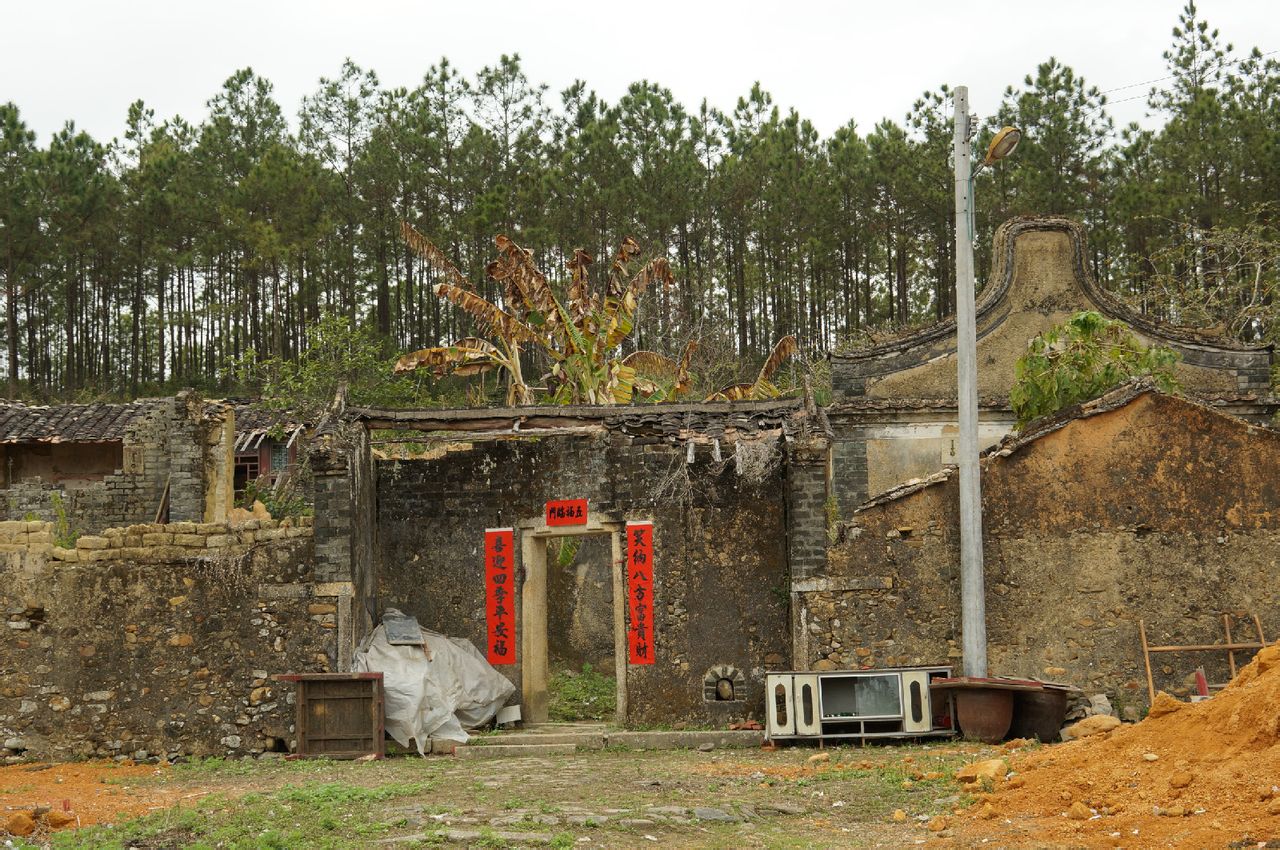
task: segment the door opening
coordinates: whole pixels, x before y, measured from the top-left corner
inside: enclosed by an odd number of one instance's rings
[[[566,680],[570,672],[581,677],[585,665],[590,665],[597,691],[604,692],[599,676],[612,677],[614,697],[609,715],[616,724],[625,725],[626,711],[625,577],[623,573],[623,524],[595,518],[582,528],[547,527],[538,522],[521,525],[521,551],[524,579],[520,595],[521,670],[523,713],[526,722],[546,722],[551,716],[550,685],[557,672]]]

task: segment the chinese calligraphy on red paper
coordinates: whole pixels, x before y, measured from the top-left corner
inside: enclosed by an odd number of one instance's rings
[[[653,603],[653,523],[628,522],[626,526],[626,557],[629,619],[628,630],[629,663],[635,665],[654,664],[653,623],[654,608]]]
[[[487,618],[487,659],[491,665],[514,664],[516,660],[515,643],[515,608],[514,593],[515,577],[513,543],[513,528],[486,529],[485,541],[486,614]]]

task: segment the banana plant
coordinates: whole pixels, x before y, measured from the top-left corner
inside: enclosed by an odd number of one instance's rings
[[[765,400],[779,397],[782,393],[770,380],[785,360],[795,354],[798,348],[794,335],[787,335],[777,341],[769,357],[764,364],[754,382],[728,385],[707,397],[705,401]]]
[[[433,243],[406,222],[401,231],[410,248],[444,276],[434,292],[469,313],[488,340],[470,336],[450,345],[403,354],[394,368],[399,373],[426,367],[439,376],[476,374],[496,368],[506,372],[508,383],[507,404],[518,405],[535,404],[535,397],[521,370],[521,351],[536,350],[549,362],[550,401],[560,404],[625,404],[633,401],[638,379],[643,394],[657,401],[658,384],[637,376],[637,365],[618,358],[618,347],[631,334],[640,297],[650,285],[675,285],[668,262],[662,258],[654,259],[632,274],[629,269],[641,250],[631,237],[624,240],[611,264],[604,293],[592,293],[588,273],[592,257],[578,249],[566,263],[571,276],[565,299],[561,299],[533,261],[532,253],[502,234],[494,239],[499,255],[486,267],[486,275],[503,288],[501,307],[479,296],[471,284]],[[685,378],[671,386],[687,388],[687,351],[684,366]]]

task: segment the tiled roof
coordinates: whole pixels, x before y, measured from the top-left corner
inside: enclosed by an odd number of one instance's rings
[[[125,403],[77,404],[50,406],[30,406],[23,403],[10,401],[0,402],[0,443],[41,442],[101,442],[122,441],[129,426],[167,402],[161,399],[148,399]]]

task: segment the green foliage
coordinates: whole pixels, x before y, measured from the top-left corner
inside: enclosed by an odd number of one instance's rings
[[[314,509],[304,496],[297,493],[295,488],[286,487],[278,491],[270,486],[260,485],[258,481],[248,481],[238,506],[251,509],[255,501],[260,501],[274,519],[282,519],[288,517],[310,516]]]
[[[54,513],[54,519],[52,532],[55,545],[61,548],[73,549],[81,532],[71,526],[68,516],[68,512],[62,494],[55,491],[50,494],[51,507]]]
[[[393,406],[427,406],[438,403],[431,392],[432,386],[426,375],[398,376],[392,374],[393,358],[383,357],[381,341],[366,327],[357,327],[345,316],[330,311],[307,329],[305,350],[295,358],[275,357],[259,358],[258,353],[250,350],[234,361],[233,368],[241,385],[255,389],[265,405],[285,409],[314,421],[329,407],[341,386],[346,385],[348,405]]]
[[[581,672],[566,670],[554,673],[549,684],[549,714],[552,721],[604,720],[612,718],[616,709],[616,682],[614,676],[604,676],[594,670],[590,664],[584,664]]]
[[[1095,312],[1085,311],[1073,315],[1067,322],[1036,337],[1016,364],[1015,383],[1009,397],[1020,427],[1037,418],[1097,397],[1130,379],[1149,376],[1162,391],[1176,392],[1179,388],[1173,371],[1178,357],[1172,350],[1158,346],[1144,347],[1123,323],[1110,320]]]
[[[479,330],[473,316],[432,296],[443,277],[404,249],[398,223],[410,220],[432,235],[484,300],[509,308],[501,285],[484,276],[495,232],[536,248],[532,259],[559,284],[576,245],[599,258],[628,234],[670,265],[680,288],[647,298],[622,349],[672,353],[693,338],[702,346],[693,367],[704,392],[751,379],[772,341],[794,334],[804,352],[944,317],[953,310],[951,91],[938,86],[904,107],[905,117],[862,128],[850,121],[825,136],[797,111],[779,107],[761,83],[750,86],[735,103],[682,102],[658,82],[637,81],[611,102],[580,81],[553,95],[526,74],[519,57],[507,54],[469,78],[442,59],[413,87],[390,86],[349,60],[321,79],[296,113],[296,136],[270,82],[249,68],[235,70],[210,98],[207,118],[159,120],[142,100],[130,104],[114,141],[96,140],[74,126],[28,128],[16,104],[0,104],[0,287],[9,396],[94,400],[198,387],[211,395],[237,388],[232,362],[282,364],[308,355],[310,328],[331,313],[376,342],[372,358],[464,340]],[[988,121],[974,139],[980,149],[996,123],[1016,123],[1025,132],[1018,153],[977,176],[978,279],[991,270],[991,232],[1013,213],[1057,213],[1085,220],[1091,239],[1085,261],[1102,284],[1158,319],[1215,326],[1242,340],[1275,342],[1280,321],[1274,252],[1259,254],[1260,283],[1230,253],[1255,222],[1274,246],[1277,213],[1253,211],[1280,198],[1280,62],[1258,50],[1234,50],[1190,2],[1171,20],[1165,69],[1146,98],[1150,120],[1114,131],[1107,95],[1053,56],[1023,69],[998,103],[974,103]],[[413,404],[468,398],[455,383],[426,381],[425,372],[406,384],[368,384],[352,397]],[[618,377],[571,362],[583,380],[542,379],[551,362],[529,363],[528,387],[544,394],[591,394]],[[334,382],[284,374],[280,380],[310,399]],[[473,384],[471,401],[483,405],[502,393],[490,380]],[[607,274],[603,263],[588,273],[597,292]]]

